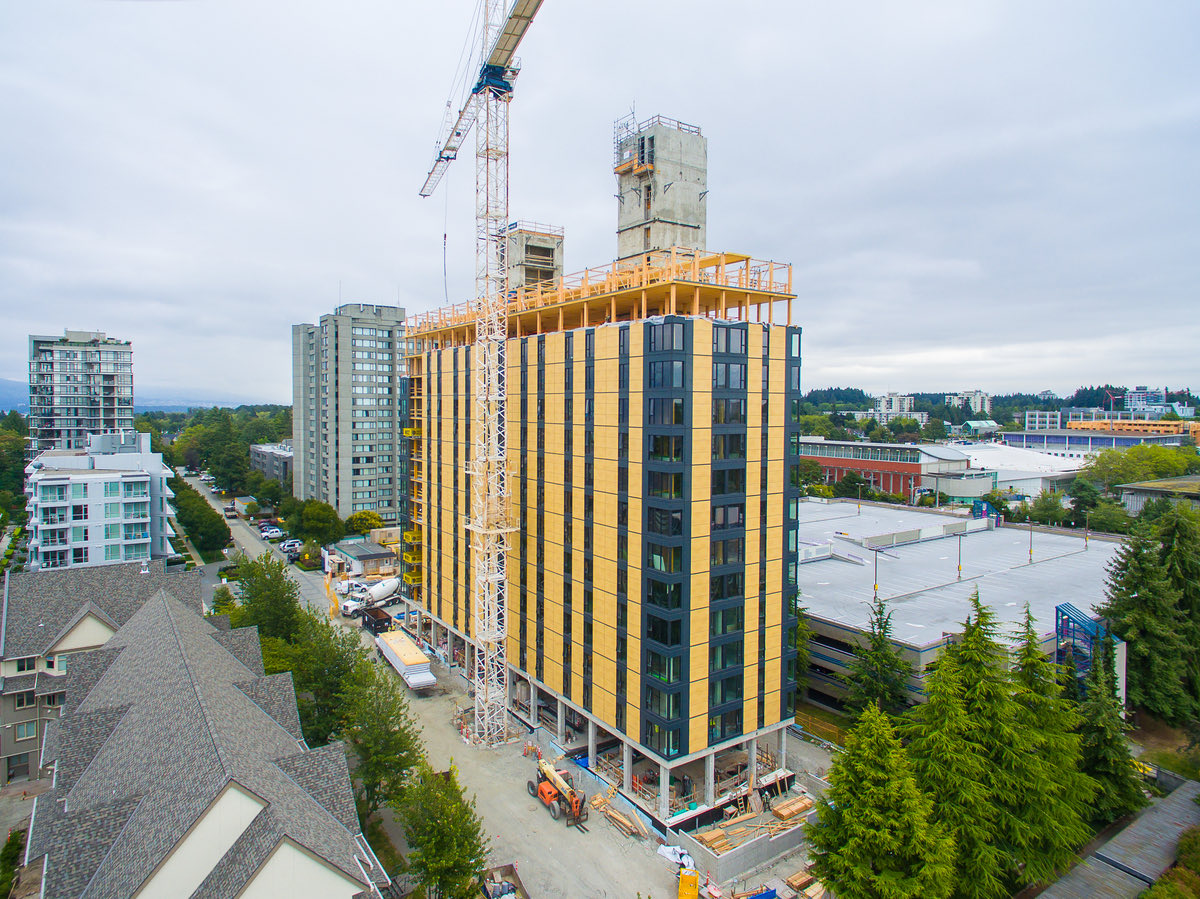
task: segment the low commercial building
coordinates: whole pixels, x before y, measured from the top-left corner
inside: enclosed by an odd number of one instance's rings
[[[946,446],[836,441],[810,436],[792,436],[792,451],[802,459],[816,461],[822,468],[825,484],[835,484],[852,471],[865,478],[873,488],[885,493],[899,494],[913,500],[923,487],[933,488],[934,484],[924,482],[936,475],[965,475],[969,466],[967,457],[955,448]]]
[[[1119,485],[1116,489],[1120,491],[1121,499],[1129,513],[1135,515],[1139,514],[1147,501],[1151,499],[1166,498],[1174,502],[1181,502],[1189,504],[1194,508],[1200,508],[1200,476],[1188,476],[1162,479]]]
[[[1001,426],[993,420],[987,419],[981,420],[969,420],[963,423],[959,429],[961,434],[974,437],[983,436],[994,434],[1001,430]]]
[[[1182,437],[1178,434],[1153,434],[1140,431],[1131,433],[1068,429],[1048,429],[1029,431],[1001,432],[1000,436],[1004,443],[1011,446],[1035,450],[1064,458],[1083,459],[1102,450],[1148,444],[1174,446],[1182,445]]]
[[[995,488],[1002,493],[1026,498],[1035,497],[1043,491],[1061,492],[1068,487],[1085,465],[1085,460],[1064,458],[1032,450],[1018,448],[995,442],[955,443],[955,448],[967,455],[972,469],[991,474]]]
[[[49,450],[38,455],[25,469],[29,538],[29,568],[35,570],[98,565],[170,556],[173,551],[168,539],[175,535],[168,518],[175,513],[168,502],[174,495],[167,482],[174,472],[163,463],[161,454],[150,451],[150,434],[128,430],[88,435],[86,449]]]
[[[266,478],[278,481],[282,484],[292,476],[294,455],[290,439],[276,444],[251,444],[250,449],[250,468],[263,474]]]
[[[1132,419],[1126,418],[1084,419],[1072,418],[1066,425],[1067,429],[1104,432],[1125,433],[1168,434],[1189,435],[1194,438],[1200,435],[1200,422],[1191,421]]]
[[[326,571],[331,573],[365,577],[393,575],[399,563],[399,558],[393,550],[361,537],[351,537],[323,550]]]
[[[43,896],[273,896],[357,899],[380,896],[390,882],[360,830],[344,747],[340,742],[309,750],[302,734],[291,673],[266,676],[256,628],[229,629],[229,618],[204,619],[198,596],[184,600],[162,588],[147,598],[103,647],[73,658],[61,718],[48,725],[41,762],[54,769],[53,787],[34,801],[25,862],[40,867]]]
[[[1035,430],[1058,429],[1062,428],[1062,413],[1057,410],[1050,411],[1040,410],[1026,410],[1025,415],[1025,431]]]
[[[164,589],[190,602],[200,602],[200,571],[167,573],[163,562],[152,561],[143,568],[140,564],[85,566],[58,571],[7,573],[4,583],[4,597],[0,612],[0,784],[37,776],[43,736],[48,723],[58,718],[63,701],[67,673],[81,653],[102,646],[152,594]]]
[[[1119,543],[1037,532],[1025,528],[997,527],[991,518],[972,519],[910,508],[808,500],[800,504],[800,559],[798,582],[812,633],[807,684],[808,700],[839,709],[846,690],[841,678],[869,631],[871,605],[876,588],[892,613],[893,645],[914,671],[908,685],[910,703],[923,701],[926,671],[958,634],[971,610],[970,598],[974,590],[995,613],[1006,641],[1023,617],[1026,602],[1030,605],[1045,654],[1054,656],[1058,644],[1058,610],[1067,606],[1092,618],[1104,600],[1106,567],[1119,548]],[[1124,644],[1118,646],[1119,673],[1123,684]]]

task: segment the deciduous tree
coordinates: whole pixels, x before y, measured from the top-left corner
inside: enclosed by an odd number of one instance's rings
[[[453,765],[445,772],[435,772],[423,761],[397,807],[411,852],[407,860],[411,871],[426,889],[436,889],[443,899],[475,899],[479,892],[478,880],[485,868],[488,842],[482,823],[475,809],[475,801],[465,797]]]
[[[368,510],[352,513],[345,521],[345,529],[347,533],[366,535],[370,530],[384,527],[384,521],[378,513]]]
[[[293,641],[298,634],[301,624],[300,587],[289,575],[285,563],[265,552],[256,559],[238,558],[240,601],[244,611],[242,625],[256,625],[261,636]]]
[[[838,894],[859,899],[940,899],[949,895],[953,882],[954,842],[941,825],[931,821],[931,800],[918,789],[912,766],[886,715],[869,705],[848,737],[846,751],[839,756],[828,774],[831,786],[819,810],[819,826],[810,829],[814,873]]]
[[[303,614],[300,630],[295,643],[303,648],[296,657],[293,673],[304,737],[311,747],[325,745],[342,726],[344,709],[341,700],[345,684],[359,665],[367,659],[367,653],[359,641],[357,632],[332,625],[327,619],[306,610]]]
[[[342,699],[344,719],[341,736],[355,755],[354,774],[360,809],[368,818],[384,805],[401,800],[406,780],[425,755],[419,729],[414,721],[405,694],[396,677],[376,664],[368,661],[360,664],[346,684]]]

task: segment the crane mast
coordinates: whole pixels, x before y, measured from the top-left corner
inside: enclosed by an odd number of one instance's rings
[[[507,575],[506,561],[510,531],[506,439],[506,361],[508,278],[507,262],[509,106],[517,70],[513,54],[543,0],[516,0],[506,17],[504,0],[483,0],[479,78],[453,125],[444,135],[420,195],[429,197],[474,125],[476,132],[475,338],[473,348],[474,423],[472,457],[467,466],[471,495],[470,531],[473,570],[474,702],[474,739],[492,746],[507,739],[508,677],[506,650]]]

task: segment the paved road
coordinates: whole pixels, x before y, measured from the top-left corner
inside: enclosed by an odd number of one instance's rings
[[[266,552],[286,563],[286,555],[279,550],[277,546],[262,538],[257,528],[241,518],[227,520],[235,546],[225,551],[227,556],[232,559],[240,552],[250,557],[255,558]],[[322,572],[307,572],[292,565],[289,572],[300,587],[302,603],[323,614],[328,614],[329,606]],[[224,563],[219,562],[203,566],[205,573],[202,579],[202,594],[207,605],[211,605],[212,591],[220,581],[216,571]],[[189,477],[184,479],[199,492],[217,512],[223,514],[224,500],[212,494],[206,485],[197,478]]]

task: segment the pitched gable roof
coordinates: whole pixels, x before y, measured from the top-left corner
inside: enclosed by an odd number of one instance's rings
[[[0,657],[13,658],[45,654],[78,621],[85,606],[89,606],[98,617],[116,629],[125,623],[153,595],[164,588],[199,614],[203,611],[200,593],[200,570],[167,572],[164,562],[149,562],[144,573],[140,563],[87,566],[45,571],[10,573],[6,574],[5,597],[0,624]]]
[[[300,738],[290,677],[261,677],[261,653],[256,671],[216,637],[227,635],[162,590],[135,612],[105,647],[106,665],[90,667],[77,682],[91,685],[60,720],[56,741],[59,764],[54,789],[38,798],[32,827],[30,860],[46,853],[46,895],[113,897],[133,895],[230,782],[236,783],[265,802],[271,820],[256,821],[236,840],[244,855],[218,863],[220,888],[212,895],[236,895],[282,839],[293,841],[368,889],[362,870],[379,870],[360,836],[344,756],[339,770],[331,757],[339,748],[319,750],[311,762],[290,761],[310,755]],[[84,832],[75,823],[123,801],[135,804],[120,821],[104,818]],[[322,788],[312,782],[313,771],[341,781]],[[102,855],[85,851],[87,841],[108,841]],[[244,636],[229,644],[246,656]],[[84,880],[79,868],[91,866]],[[291,697],[290,715],[282,706]]]

